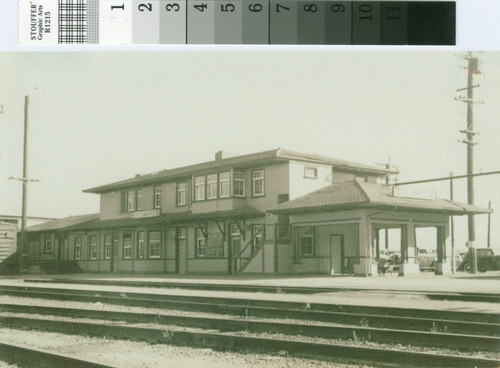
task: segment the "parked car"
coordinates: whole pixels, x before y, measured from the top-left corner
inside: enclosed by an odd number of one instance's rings
[[[491,248],[475,248],[477,257],[477,267],[478,271],[483,272],[490,270],[495,270],[500,269],[500,256],[496,256]],[[469,249],[465,255],[464,255],[461,263],[457,269],[459,271],[465,271],[469,272],[472,268],[472,249]]]
[[[437,255],[436,251],[433,249],[419,248],[418,250],[417,259],[420,269],[427,269],[434,268]]]

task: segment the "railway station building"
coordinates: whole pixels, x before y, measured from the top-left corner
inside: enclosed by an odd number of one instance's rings
[[[401,262],[399,270],[401,275],[417,272],[415,227],[429,226],[437,228],[438,273],[446,273],[449,262],[444,244],[448,234],[449,215],[486,213],[490,210],[433,197],[423,198],[402,193],[399,188],[380,184],[388,176],[397,173],[383,168],[316,155],[300,153],[281,149],[234,157],[221,151],[216,153],[214,161],[142,175],[84,190],[100,196],[100,213],[51,221],[29,228],[29,268],[33,273],[51,269],[77,268],[85,272],[204,274],[271,273],[296,274],[317,273],[346,273],[365,276],[377,274],[377,260],[380,254],[379,233],[384,228],[401,228]]]

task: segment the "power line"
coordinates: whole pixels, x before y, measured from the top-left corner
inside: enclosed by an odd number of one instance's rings
[[[498,171],[494,171],[482,173],[470,174],[455,176],[450,177],[450,176],[438,178],[429,179],[413,181],[405,182],[401,182],[393,184],[394,185],[406,185],[423,183],[440,181],[451,180],[459,179],[463,178],[467,178],[470,176],[482,176],[489,175],[500,174],[500,170]]]
[[[408,159],[398,163],[398,165],[402,165],[409,162],[428,155],[439,151],[449,147],[459,142],[455,141],[454,141],[450,143],[435,149],[419,155]]]

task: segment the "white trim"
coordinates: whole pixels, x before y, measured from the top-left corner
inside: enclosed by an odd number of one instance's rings
[[[264,196],[265,194],[265,187],[264,170],[262,169],[260,170],[258,170],[252,171],[252,193],[254,197],[259,196]],[[262,181],[262,192],[260,193],[256,193],[256,182],[258,181]],[[255,173],[262,173],[262,175],[256,177]]]

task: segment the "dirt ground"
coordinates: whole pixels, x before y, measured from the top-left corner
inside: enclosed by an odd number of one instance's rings
[[[146,343],[76,336],[45,332],[25,331],[10,329],[0,329],[0,340],[20,345],[90,360],[104,364],[122,368],[158,368],[162,367],[177,368],[184,368],[188,367],[197,368],[244,368],[248,367],[257,368],[349,368],[361,367],[358,365],[353,365],[309,360],[260,354],[234,353],[217,352],[210,349],[202,349],[172,346],[159,344],[153,345]],[[0,367],[12,368],[17,367],[12,365],[3,365],[0,361]],[[372,366],[361,366],[365,368],[369,368]]]

